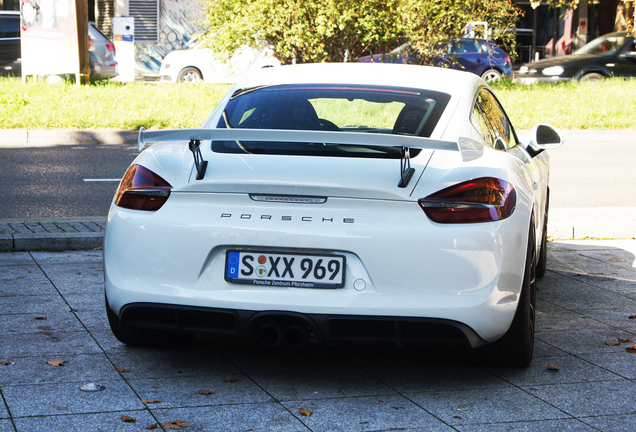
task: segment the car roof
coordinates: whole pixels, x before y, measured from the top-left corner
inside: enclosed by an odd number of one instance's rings
[[[0,10],[0,15],[12,15],[19,16],[20,12],[18,11],[14,11]]]
[[[452,95],[464,95],[468,92],[474,92],[475,88],[483,84],[482,80],[472,73],[444,68],[401,64],[373,63],[316,63],[284,66],[276,68],[269,68],[261,69],[252,74],[238,84],[238,88],[252,88],[257,87],[290,84],[333,84],[366,85],[413,88],[440,91]]]

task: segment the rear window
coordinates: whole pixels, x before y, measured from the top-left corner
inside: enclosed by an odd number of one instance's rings
[[[356,86],[287,85],[250,89],[237,92],[230,100],[217,127],[226,128],[273,129],[331,131],[395,134],[429,137],[447,104],[451,96],[444,93],[407,88]],[[365,147],[341,145],[325,145],[320,143],[224,142],[213,142],[213,150],[217,152],[238,152],[277,154],[314,154],[328,156],[400,157],[400,150],[392,148]]]

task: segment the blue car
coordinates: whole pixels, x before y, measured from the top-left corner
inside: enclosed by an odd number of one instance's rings
[[[504,77],[512,79],[513,73],[510,56],[491,41],[485,39],[463,38],[448,47],[446,54],[437,58],[435,62],[436,66],[448,67],[473,73],[479,76],[487,82],[497,81]],[[376,54],[359,58],[359,62],[398,63],[410,63],[410,56],[407,50],[408,42],[386,54]],[[457,60],[453,64],[453,59]]]

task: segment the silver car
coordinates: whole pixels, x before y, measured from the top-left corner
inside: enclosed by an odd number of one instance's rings
[[[118,65],[115,58],[116,51],[113,42],[97,29],[93,23],[89,23],[89,48],[90,70],[90,75],[99,79],[103,79],[115,77],[118,73],[117,69]]]

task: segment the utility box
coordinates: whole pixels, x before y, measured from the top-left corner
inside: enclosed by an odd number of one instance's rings
[[[135,78],[135,57],[134,34],[134,17],[112,17],[112,39],[115,45],[116,53],[116,58],[118,65],[118,80],[126,82],[133,82]]]

